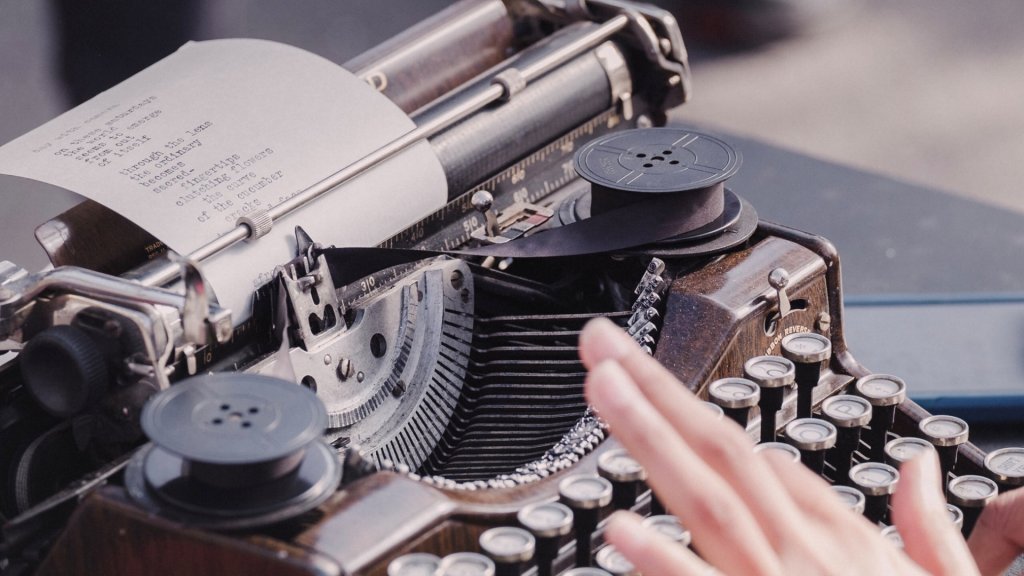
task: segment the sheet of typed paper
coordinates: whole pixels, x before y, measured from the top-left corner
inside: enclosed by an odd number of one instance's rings
[[[414,123],[389,100],[340,67],[320,57],[293,47],[264,40],[236,39],[188,43],[172,55],[87,102],[0,148],[0,172],[57,185],[103,204],[130,219],[177,252],[185,255],[233,228],[239,217],[276,205],[414,128]],[[203,269],[222,305],[232,308],[236,322],[247,317],[251,290],[270,279],[273,268],[295,257],[294,228],[299,224],[323,245],[368,246],[379,242],[444,205],[447,189],[443,169],[427,143],[420,143],[276,223],[268,236],[235,246],[203,263]]]

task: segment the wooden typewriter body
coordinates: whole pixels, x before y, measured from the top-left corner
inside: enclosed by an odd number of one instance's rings
[[[843,306],[839,255],[826,239],[758,220],[753,208],[743,202],[737,215],[707,235],[586,254],[538,258],[437,252],[500,244],[495,240],[541,212],[548,228],[585,218],[572,210],[591,189],[573,170],[573,155],[593,139],[664,123],[666,109],[686,99],[689,79],[678,30],[667,13],[613,0],[582,3],[584,14],[573,3],[482,0],[465,2],[346,66],[387,93],[418,122],[435,119],[438,108],[423,107],[456,86],[504,86],[507,100],[467,116],[430,138],[448,175],[450,200],[446,207],[384,243],[382,249],[423,250],[427,262],[463,261],[462,268],[437,272],[450,286],[428,290],[432,264],[412,264],[408,256],[374,267],[376,255],[357,258],[307,243],[297,260],[308,267],[320,259],[366,272],[331,285],[340,304],[357,312],[397,285],[416,302],[443,303],[463,293],[460,315],[474,317],[466,326],[438,329],[437,337],[452,350],[434,371],[458,375],[447,390],[456,398],[429,445],[398,448],[379,442],[360,471],[347,465],[340,487],[318,506],[286,521],[241,529],[213,530],[142,505],[121,484],[131,454],[111,455],[103,466],[33,499],[15,498],[5,507],[5,551],[9,568],[46,574],[387,574],[391,561],[410,553],[480,552],[479,537],[488,528],[517,525],[517,513],[528,505],[559,500],[559,483],[569,476],[597,474],[599,457],[618,443],[588,411],[582,395],[584,371],[574,351],[580,328],[593,316],[608,316],[628,330],[690,389],[705,399],[711,382],[744,374],[744,364],[753,357],[779,354],[784,336],[816,332],[831,341],[831,357],[823,363],[812,404],[851,389],[855,380],[870,373],[850,355],[843,337]],[[141,251],[159,242],[96,205],[86,203],[61,218],[65,241],[50,249],[54,265],[70,264],[137,278]],[[257,296],[265,309],[239,328],[229,343],[195,351],[171,365],[172,380],[207,371],[263,370],[281,340],[270,336],[277,293]],[[523,88],[496,66],[511,52],[515,66],[525,69],[613,23],[609,42],[598,43]],[[586,538],[594,550],[603,544],[600,523],[592,533],[563,535],[552,565],[556,574],[573,566],[577,538]],[[898,406],[892,433],[915,436],[926,413],[908,399]],[[985,455],[968,443],[960,446],[955,474],[983,474]],[[29,426],[13,418],[3,423],[6,435],[26,428],[39,436],[65,423],[26,408],[41,419]],[[9,364],[0,372],[6,400],[25,403],[19,369]],[[419,63],[457,49],[464,53],[465,67],[443,67],[426,75]],[[796,416],[796,392],[788,391],[777,421],[779,429]],[[653,261],[659,281],[654,300],[638,302]],[[646,515],[652,511],[652,494],[642,488],[630,507]],[[25,451],[3,454],[10,470],[24,470]],[[336,431],[328,436],[342,459],[350,436]],[[319,375],[300,381],[320,394],[332,384]],[[339,363],[328,377],[350,382],[356,374]],[[399,381],[386,390],[398,400],[413,383]],[[756,438],[760,421],[755,407],[746,427]],[[407,436],[424,425],[413,415]],[[606,200],[613,211],[621,198],[612,194]],[[453,316],[440,315],[439,325],[450,326]],[[336,422],[351,424],[339,411]],[[521,570],[537,571],[528,561]]]

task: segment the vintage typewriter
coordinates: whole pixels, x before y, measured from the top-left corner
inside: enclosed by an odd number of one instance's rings
[[[897,463],[918,449],[938,449],[950,483],[951,512],[967,529],[995,492],[1024,483],[1019,450],[984,454],[967,441],[967,424],[957,418],[929,415],[911,401],[900,378],[873,374],[852,357],[844,340],[840,258],[828,240],[758,219],[755,208],[727,185],[741,161],[728,142],[665,123],[665,110],[685,102],[691,86],[686,53],[676,21],[664,10],[620,0],[465,0],[345,65],[410,113],[446,169],[450,202],[375,249],[347,249],[296,230],[297,254],[255,295],[252,317],[233,327],[225,310],[205,298],[201,258],[170,260],[157,239],[97,203],[85,202],[38,229],[55,268],[34,275],[5,261],[0,267],[0,346],[0,443],[1,565],[5,574],[563,574],[589,565],[622,575],[633,569],[602,542],[602,519],[614,508],[634,508],[686,544],[687,534],[643,485],[644,473],[584,402],[576,336],[589,318],[610,317],[723,416],[735,419],[768,448],[788,450],[833,481],[858,509],[884,526]],[[289,384],[267,376],[288,361],[297,377]],[[159,288],[178,275],[183,278],[184,295]],[[252,221],[236,230],[241,238],[258,233]]]

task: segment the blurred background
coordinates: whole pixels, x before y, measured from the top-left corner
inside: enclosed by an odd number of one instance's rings
[[[1024,1],[1003,0],[661,0],[661,4],[676,11],[691,53],[695,92],[692,102],[673,112],[672,119],[733,135],[749,161],[736,184],[765,217],[830,237],[843,255],[849,309],[848,339],[863,362],[877,370],[911,375],[920,394],[940,404],[944,394],[972,387],[994,391],[982,413],[994,402],[1020,414],[1024,403],[1004,403],[1009,393],[1024,399],[1024,243],[1024,111]],[[0,1],[0,144],[7,142],[164,55],[188,39],[254,36],[294,44],[341,64],[450,3],[446,0],[241,0],[150,2],[127,0]],[[34,227],[78,201],[73,194],[7,178],[0,187],[0,257],[34,270],[46,263],[31,234]]]
[[[1024,81],[1024,3],[1012,0],[664,0],[660,3],[681,12],[680,23],[694,59],[695,99],[680,112],[681,116],[843,164],[923,184],[1024,213],[1024,194],[1016,193],[1024,180]],[[269,0],[219,0],[215,2],[170,2],[171,8],[145,20],[133,4],[158,5],[162,2],[8,0],[0,4],[0,144],[12,139],[62,112],[72,104],[72,93],[63,81],[58,49],[61,14],[78,19],[96,18],[97,36],[122,35],[121,45],[139,45],[169,28],[180,28],[191,38],[260,37],[295,44],[341,63],[448,4],[447,0],[303,0],[285,3]],[[142,51],[124,64],[124,72],[178,43],[172,33],[164,46]],[[119,6],[120,21],[97,9],[101,5]],[[77,84],[89,86],[89,79],[78,73]],[[80,54],[77,64],[88,63],[91,54]]]

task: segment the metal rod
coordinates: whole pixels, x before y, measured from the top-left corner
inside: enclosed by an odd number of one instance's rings
[[[418,115],[416,128],[267,210],[274,221],[302,207],[420,141],[428,138],[505,96],[504,89],[500,84],[487,84],[472,93],[439,103]],[[629,21],[626,16],[620,15],[612,18],[571,42],[557,48],[547,55],[532,62],[518,71],[527,84],[602,43],[627,26]],[[239,223],[235,228],[193,251],[186,257],[194,261],[203,261],[248,238],[251,232],[248,226]],[[168,265],[148,272],[139,280],[146,285],[162,285],[176,278],[180,270],[174,265]]]

